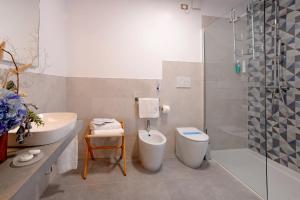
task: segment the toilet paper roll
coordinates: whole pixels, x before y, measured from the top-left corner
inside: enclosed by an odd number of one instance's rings
[[[169,105],[163,105],[162,108],[162,113],[166,114],[169,113],[171,109]]]

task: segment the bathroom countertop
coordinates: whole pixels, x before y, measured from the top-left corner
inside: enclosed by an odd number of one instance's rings
[[[83,122],[78,120],[75,128],[72,132],[63,139],[55,143],[47,145],[35,147],[31,148],[39,148],[44,154],[43,159],[34,164],[28,166],[16,168],[12,168],[11,165],[13,158],[7,159],[4,163],[0,164],[0,200],[15,199],[19,199],[15,196],[22,196],[22,190],[26,190],[30,185],[38,180],[38,176],[43,175],[50,169],[53,164],[61,154],[63,151],[76,135],[81,131],[83,126]],[[21,151],[25,151],[30,148],[23,148]]]

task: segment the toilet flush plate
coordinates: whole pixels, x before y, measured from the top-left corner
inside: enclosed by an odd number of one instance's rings
[[[192,84],[191,81],[192,83],[191,77],[185,76],[179,76],[177,77],[176,78],[176,88],[191,88]]]

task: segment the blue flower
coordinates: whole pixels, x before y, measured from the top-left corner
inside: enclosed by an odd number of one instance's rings
[[[17,127],[18,126],[20,126],[22,122],[23,122],[27,115],[27,110],[21,97],[17,94],[11,91],[4,89],[0,89],[0,136],[4,133]]]

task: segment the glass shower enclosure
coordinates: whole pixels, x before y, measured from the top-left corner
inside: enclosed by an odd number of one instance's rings
[[[228,13],[221,17],[203,17],[205,49],[205,123],[210,140],[211,154],[213,159],[254,192],[262,199],[279,200],[295,200],[300,199],[300,136],[300,0],[250,0],[236,6]]]

